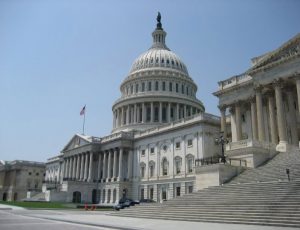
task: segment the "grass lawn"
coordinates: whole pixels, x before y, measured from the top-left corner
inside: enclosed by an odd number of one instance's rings
[[[22,207],[27,208],[34,208],[55,209],[69,209],[76,208],[76,205],[74,204],[68,203],[50,202],[30,202],[18,201],[14,201],[8,202],[0,201],[0,204],[10,205]]]
[[[36,209],[71,209],[84,210],[84,204],[65,203],[55,202],[37,202],[17,201],[10,201],[6,202],[4,201],[0,201],[0,204],[10,205],[17,206],[25,208]],[[112,207],[98,207],[94,210],[97,211],[111,211],[112,209]],[[91,209],[91,204],[89,204],[89,209]],[[79,207],[79,208],[77,207],[78,205]]]

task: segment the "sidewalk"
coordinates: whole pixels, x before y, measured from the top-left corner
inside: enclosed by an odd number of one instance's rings
[[[0,204],[0,210],[24,210],[24,208],[16,206],[3,204]]]
[[[70,211],[64,210],[58,211],[46,210],[43,212],[31,213],[30,216],[35,217],[41,218],[49,220],[57,220],[70,223],[74,223],[86,225],[99,227],[120,229],[131,230],[139,229],[148,230],[167,230],[171,229],[173,230],[192,229],[215,230],[295,230],[296,228],[253,225],[227,224],[196,222],[175,221],[167,220],[146,219],[122,217],[110,216],[108,212],[94,211]]]

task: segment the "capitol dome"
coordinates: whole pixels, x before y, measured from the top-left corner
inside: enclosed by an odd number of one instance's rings
[[[189,75],[186,66],[178,56],[167,47],[165,40],[167,34],[162,27],[160,14],[158,14],[157,21],[157,26],[152,34],[153,40],[152,46],[145,52],[140,55],[133,63],[130,71],[128,75],[122,83],[120,89],[122,96],[114,104],[112,109],[114,114],[113,123],[113,132],[124,130],[126,131],[135,130],[143,130],[155,127],[178,120],[193,116],[204,112],[204,107],[201,101],[196,98],[197,86]]]

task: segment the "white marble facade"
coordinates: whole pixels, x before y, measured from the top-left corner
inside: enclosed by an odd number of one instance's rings
[[[286,152],[293,148],[299,148],[300,126],[300,33],[275,50],[252,60],[252,67],[244,73],[219,82],[219,90],[213,94],[219,98],[219,106],[221,113],[221,128],[227,138],[231,141],[226,148],[228,157],[246,158],[246,155],[254,155],[251,159],[247,159],[251,167],[255,167],[262,163],[269,158],[268,154],[275,151]]]
[[[196,98],[197,86],[189,75],[186,67],[180,58],[167,47],[165,42],[166,34],[158,20],[157,26],[153,33],[153,43],[149,50],[139,56],[134,62],[129,74],[121,84],[121,98],[116,101],[113,106],[113,125],[112,134],[102,137],[95,137],[77,134],[73,136],[62,151],[62,155],[48,162],[48,170],[59,165],[60,169],[54,174],[49,171],[46,178],[52,178],[59,174],[60,178],[59,192],[66,194],[66,202],[91,202],[106,205],[110,205],[123,196],[134,199],[148,198],[157,201],[168,199],[195,191],[195,160],[220,155],[220,147],[214,141],[220,131],[220,118],[204,112],[204,107],[201,101]]]

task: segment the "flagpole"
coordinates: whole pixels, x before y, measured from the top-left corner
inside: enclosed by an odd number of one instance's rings
[[[84,135],[85,121],[85,112],[84,110],[84,114],[83,125],[83,135]]]

